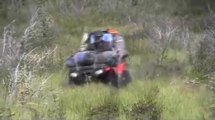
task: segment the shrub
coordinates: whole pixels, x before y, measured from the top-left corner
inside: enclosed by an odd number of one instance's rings
[[[141,119],[145,118],[143,119],[150,120],[159,120],[161,119],[161,115],[164,108],[163,107],[160,103],[157,102],[158,98],[157,98],[159,94],[159,88],[155,86],[156,87],[152,87],[149,91],[149,92],[145,94],[145,96],[144,100],[141,100],[133,106],[133,108],[131,112],[132,114],[132,119],[137,119],[137,120]]]
[[[195,57],[194,66],[194,72],[198,74],[196,75],[201,75],[208,74],[215,71],[215,40],[214,42],[215,36],[215,32],[214,34],[215,28],[215,23],[213,22],[212,24],[208,26],[207,30],[205,32],[204,38],[200,43],[199,47],[197,49]],[[214,16],[212,20],[215,20],[215,18]]]

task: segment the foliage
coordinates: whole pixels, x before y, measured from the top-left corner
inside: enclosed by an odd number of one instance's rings
[[[214,63],[215,59],[215,54],[214,56],[215,50],[215,41],[214,43],[215,33],[214,35],[215,27],[213,22],[211,25],[209,25],[206,31],[204,36],[205,36],[203,40],[200,43],[199,47],[196,52],[194,67],[195,67],[195,70],[198,74],[203,75],[212,73],[215,70],[213,66],[215,65]],[[214,19],[213,17],[212,21]]]
[[[0,70],[1,84],[0,95],[5,97],[0,98],[0,119],[30,119],[34,120],[38,119],[45,120],[49,119],[53,120],[64,119],[115,119],[124,120],[135,119],[162,120],[202,120],[204,119],[209,120],[212,113],[208,109],[208,100],[212,97],[210,92],[202,83],[197,87],[185,84],[188,80],[183,80],[191,70],[193,65],[195,73],[206,74],[214,71],[214,27],[213,23],[205,30],[204,22],[208,22],[209,12],[214,12],[213,0],[188,0],[184,1],[174,0],[84,0],[40,0],[36,1],[30,0],[0,0],[0,33],[4,34],[0,42]],[[111,87],[98,84],[92,84],[79,87],[69,86],[62,86],[66,73],[64,64],[67,57],[76,52],[80,45],[81,37],[82,33],[100,29],[105,29],[110,27],[117,28],[125,39],[127,43],[130,56],[128,60],[130,69],[135,81],[128,86],[119,90],[112,89]],[[214,88],[213,83],[209,83],[209,88]],[[9,99],[11,96],[13,104],[9,104]],[[203,38],[202,31],[205,31],[204,40],[200,40]],[[180,77],[175,81],[174,76]],[[212,106],[215,101],[211,101]]]
[[[56,35],[56,29],[55,31],[53,20],[51,16],[49,15],[41,8],[42,9],[37,9],[37,10],[33,16],[30,22],[30,27],[26,29],[24,34],[22,44],[24,45],[24,49],[27,51],[31,50],[37,47],[41,47],[42,48],[46,47],[51,46],[51,44]]]
[[[179,84],[171,85],[167,83],[169,82],[160,80],[152,82],[150,81],[136,81],[130,85],[126,88],[118,91],[111,90],[105,86],[101,85],[89,85],[82,87],[76,87],[72,89],[65,88],[65,93],[69,93],[69,95],[63,95],[62,98],[65,103],[68,103],[66,107],[67,115],[66,113],[67,119],[105,118],[126,120],[135,119],[139,119],[144,117],[146,119],[154,119],[156,120],[161,119],[165,120],[178,119],[178,120],[183,119],[201,120],[205,117],[209,115],[204,109],[206,108],[205,104],[210,96],[206,89],[202,89],[198,94],[191,89],[187,87],[184,91],[180,91],[185,88],[185,85],[177,85]],[[207,93],[207,97],[203,99],[202,95]],[[194,89],[198,91],[201,89]],[[72,100],[74,102],[67,102]]]

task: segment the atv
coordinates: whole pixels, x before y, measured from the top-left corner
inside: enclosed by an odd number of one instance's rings
[[[115,87],[125,86],[126,85],[131,81],[131,77],[129,72],[126,68],[127,64],[125,60],[126,56],[123,58],[124,60],[119,60],[119,56],[115,54],[112,52],[101,53],[97,53],[93,51],[85,51],[83,52],[78,52],[67,59],[67,66],[69,70],[69,75],[68,73],[69,79],[69,84],[82,85],[86,83],[95,82],[97,81],[101,82],[105,84],[109,84]],[[106,54],[105,57],[104,56],[102,61],[100,56],[103,55]],[[83,61],[79,60],[81,59],[85,59]]]

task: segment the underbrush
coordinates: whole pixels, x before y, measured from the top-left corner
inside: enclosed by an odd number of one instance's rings
[[[135,119],[158,120],[173,120],[171,119],[180,120],[201,120],[206,119],[209,115],[207,107],[207,103],[210,97],[210,95],[207,90],[203,87],[199,88],[190,88],[184,84],[179,84],[176,82],[169,83],[169,81],[162,80],[158,81],[157,80],[153,81],[135,81],[128,86],[127,88],[123,88],[119,90],[115,90],[110,87],[98,84],[92,84],[80,87],[76,87],[69,89],[64,89],[64,94],[60,97],[64,103],[66,103],[65,109],[66,113],[66,118],[71,120],[76,119],[97,119],[130,120]]]
[[[132,119],[141,120],[189,120],[209,120],[210,112],[208,108],[208,104],[212,94],[203,85],[197,86],[199,87],[189,85],[179,79],[174,79],[168,80],[159,78],[159,79],[140,81],[134,81],[126,87],[118,90],[106,85],[100,84],[87,84],[83,86],[68,86],[62,85],[62,72],[57,74],[54,74],[46,84],[47,86],[38,93],[37,97],[30,97],[23,103],[19,101],[18,103],[12,106],[4,106],[4,100],[1,101],[0,118],[3,119],[27,119],[32,120],[36,119],[53,120],[63,119],[68,120],[94,120],[98,119],[117,120],[134,120]],[[28,93],[25,97],[29,97]]]

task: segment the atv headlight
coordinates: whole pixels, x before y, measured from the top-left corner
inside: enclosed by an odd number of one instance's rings
[[[76,77],[79,75],[76,73],[71,73],[70,76],[75,78]]]
[[[99,70],[98,70],[94,73],[97,75],[99,75],[103,73],[103,70],[101,69]]]

